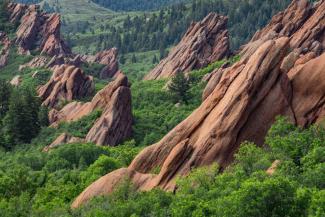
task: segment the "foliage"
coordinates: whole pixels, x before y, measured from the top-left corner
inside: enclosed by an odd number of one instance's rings
[[[9,13],[7,11],[7,6],[9,2],[9,0],[0,0],[0,31],[7,32],[5,33],[10,33],[14,31],[15,27],[16,26],[8,22],[9,17]]]
[[[177,73],[171,80],[169,84],[168,85],[168,89],[169,91],[172,95],[176,102],[183,102],[186,104],[187,104],[190,97],[189,93],[190,87],[190,82],[189,78],[186,78],[184,74],[185,73]]]
[[[40,101],[33,90],[29,88],[23,88],[13,89],[9,88],[5,90],[1,89],[0,95],[4,95],[9,98],[4,100],[3,105],[4,112],[3,117],[0,121],[2,122],[1,126],[2,128],[0,132],[1,136],[0,137],[3,141],[0,142],[2,146],[8,149],[12,148],[15,145],[23,143],[29,143],[31,139],[37,136],[39,132],[40,128],[39,111],[40,113]]]
[[[94,2],[111,9],[115,11],[130,11],[149,10],[156,9],[164,6],[181,2],[187,0],[123,0],[119,1],[109,0],[93,0]]]
[[[228,27],[230,34],[231,48],[237,49],[251,38],[256,31],[266,25],[274,14],[281,10],[285,9],[291,0],[249,0],[192,0],[178,3],[151,13],[145,12],[137,12],[119,13],[111,19],[104,18],[89,19],[76,29],[67,31],[70,43],[80,51],[87,52],[92,52],[109,48],[110,47],[117,47],[121,53],[140,52],[155,50],[159,50],[161,58],[165,56],[166,49],[178,43],[192,22],[201,20],[211,12],[215,12],[219,14],[229,16]],[[130,6],[135,5],[141,7],[142,3],[138,4],[133,0],[131,4],[129,0],[118,1],[96,0],[96,2],[100,2],[109,7],[113,7],[128,2]],[[122,10],[129,10],[124,5]],[[100,19],[103,22],[96,22]],[[149,1],[153,3],[158,1]]]
[[[324,164],[323,155],[319,151],[324,148],[325,140],[324,136],[325,130],[314,126],[307,129],[300,129],[289,123],[283,118],[279,118],[268,134],[268,142],[280,142],[288,148],[282,150],[272,145],[268,148],[262,148],[250,143],[244,143],[237,153],[235,162],[221,173],[217,165],[195,169],[187,178],[179,178],[177,182],[177,190],[175,195],[158,190],[147,192],[134,192],[131,187],[124,183],[116,192],[107,197],[96,198],[78,210],[74,211],[72,216],[184,216],[227,216],[231,217],[262,216],[270,217],[285,216],[291,217],[318,216],[324,216],[324,186],[306,184],[304,180],[312,178],[309,173],[305,173],[305,168]],[[292,162],[297,158],[284,155],[290,149],[295,150],[297,143],[291,143],[290,139],[293,135],[301,138],[299,146],[305,145],[305,140],[313,144],[305,149],[299,162],[294,163],[296,167],[296,177],[292,177],[283,169],[287,166],[286,162]],[[266,170],[275,159],[280,160],[280,164],[273,175],[266,174]],[[313,178],[324,182],[325,178],[322,173],[314,173]]]
[[[133,107],[134,125],[133,124],[134,138],[137,144],[141,146],[152,144],[156,142],[183,120],[196,108],[201,104],[201,94],[204,86],[201,82],[191,86],[190,93],[193,97],[189,99],[187,104],[176,105],[174,100],[166,89],[166,80],[153,80],[151,81],[142,81],[136,82],[131,86]]]

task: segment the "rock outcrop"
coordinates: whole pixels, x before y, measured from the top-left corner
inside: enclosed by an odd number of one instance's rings
[[[38,5],[31,5],[27,6],[22,4],[11,3],[7,6],[10,13],[10,22],[19,24],[16,34],[16,39],[15,43],[19,46],[19,53],[24,54],[28,54],[32,50],[39,50],[42,54],[46,54],[52,56],[62,54],[64,55],[72,53],[68,47],[62,39],[60,33],[60,25],[61,27],[60,15],[55,13],[51,14],[46,13],[41,11],[40,10]]]
[[[74,137],[66,133],[63,133],[53,141],[50,145],[46,146],[43,150],[43,152],[47,152],[62,145],[66,144],[70,144],[83,142],[83,139],[78,137]]]
[[[269,26],[277,20],[280,25],[274,24],[277,36],[272,39],[259,41],[260,45],[256,46],[257,35],[243,50],[243,58],[231,67],[224,69],[210,94],[206,95],[204,102],[191,115],[172,130],[159,142],[146,148],[136,157],[128,168],[116,170],[95,182],[77,197],[71,207],[77,207],[86,202],[92,197],[111,193],[118,183],[125,178],[129,178],[139,190],[148,190],[158,187],[167,190],[175,190],[175,178],[179,175],[186,175],[194,168],[217,162],[221,167],[225,167],[231,163],[234,155],[243,141],[251,141],[263,146],[266,133],[278,115],[283,115],[297,125],[304,126],[319,122],[325,115],[325,55],[323,47],[325,34],[325,1],[321,1],[314,6],[312,6],[304,0],[294,0],[287,10],[274,17]],[[281,20],[289,14],[288,22],[294,20],[299,26],[293,25],[288,33],[283,35],[277,33],[287,24]],[[155,168],[161,168],[160,172],[156,175],[150,172]],[[315,50],[315,44],[319,47]]]
[[[58,111],[54,109],[50,111],[49,117],[52,126],[56,126],[61,122],[66,122],[75,121],[91,113],[96,110],[103,110],[101,117],[96,122],[89,132],[86,138],[86,141],[95,143],[98,145],[108,145],[113,146],[117,145],[125,139],[130,137],[132,132],[132,124],[131,95],[127,77],[120,73],[115,80],[111,82],[103,89],[95,95],[91,102],[84,103],[78,102],[71,102]]]
[[[21,76],[19,75],[18,75],[14,77],[10,82],[11,85],[17,87],[21,84],[22,80]]]
[[[10,47],[10,40],[8,36],[3,32],[0,32],[0,46],[1,44],[0,53],[0,69],[7,65],[9,57]]]
[[[94,92],[94,86],[93,77],[85,75],[81,69],[74,66],[64,64],[59,67],[54,71],[52,76],[50,80],[43,86],[38,89],[38,93],[43,102],[43,106],[54,107],[58,106],[60,102],[73,101],[71,100],[79,99],[85,97],[91,96]]]
[[[214,13],[211,13],[199,23],[192,23],[185,35],[176,47],[172,49],[168,56],[159,63],[149,74],[145,76],[145,80],[150,80],[171,77],[180,72],[188,72],[192,70],[204,67],[211,63],[224,58],[228,56],[230,52],[229,47],[230,46],[229,41],[228,31],[226,27],[227,25],[227,18],[223,16],[220,16]]]
[[[275,39],[283,36],[290,37],[290,45],[291,49],[299,53],[313,52],[319,56],[325,49],[324,21],[325,13],[324,14],[325,6],[323,0],[318,1],[315,5],[311,4],[308,0],[293,0],[286,10],[275,15],[267,26],[261,30],[257,32],[249,43],[242,48],[241,55],[245,58],[249,58],[250,55],[255,52],[258,47],[266,41],[271,39]]]
[[[37,56],[35,57],[29,62],[23,65],[20,65],[19,70],[20,71],[24,70],[26,68],[41,68],[46,67],[48,60],[48,58],[44,56]]]
[[[112,49],[105,50],[100,52],[95,55],[91,56],[92,55],[84,55],[80,58],[84,61],[90,63],[96,63],[101,64],[106,66],[101,70],[99,77],[103,79],[111,78],[115,77],[118,73],[119,72],[118,57],[118,52],[117,48],[110,48]]]

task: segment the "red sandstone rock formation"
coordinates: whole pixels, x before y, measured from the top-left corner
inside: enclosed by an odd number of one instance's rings
[[[227,22],[227,18],[213,13],[210,13],[205,19],[200,22],[192,24],[178,45],[174,48],[172,50],[167,57],[160,62],[145,78],[146,80],[150,80],[171,77],[180,72],[188,72],[192,70],[204,67],[211,63],[229,56],[229,41],[228,32],[226,28]]]
[[[54,107],[58,106],[59,103],[63,101],[72,101],[72,100],[90,96],[94,93],[94,84],[92,76],[86,76],[82,71],[82,70],[74,66],[68,65],[62,65],[54,71],[52,76],[49,82],[43,86],[39,87],[38,93],[42,100],[44,106]]]
[[[0,51],[0,69],[7,65],[9,56],[10,46],[10,40],[8,36],[5,33],[1,32],[0,33],[0,44],[2,47],[2,49]]]
[[[144,149],[133,161],[128,168],[116,170],[96,181],[77,197],[71,207],[77,207],[86,202],[92,197],[111,193],[116,185],[125,178],[129,178],[139,190],[149,190],[155,187],[159,187],[166,190],[173,190],[175,186],[175,179],[177,175],[187,175],[194,168],[216,162],[223,168],[233,161],[233,156],[242,142],[248,140],[260,145],[264,144],[264,137],[277,115],[285,115],[293,122],[301,126],[307,126],[321,120],[325,114],[325,54],[324,50],[325,26],[325,1],[320,1],[314,8],[302,0],[294,0],[287,10],[274,18],[268,26],[277,26],[274,39],[259,41],[258,33],[254,38],[244,49],[242,53],[244,57],[237,63],[230,67],[223,70],[211,93],[207,95],[201,106],[157,143]],[[297,26],[283,27],[288,23],[282,21],[285,16],[290,16],[285,20],[297,22]],[[151,174],[152,168],[162,168],[157,175]],[[267,27],[259,33],[262,37],[264,31],[271,28]],[[281,36],[282,28],[285,36]],[[259,45],[255,46],[258,40]],[[277,21],[281,25],[276,25]]]
[[[83,140],[82,138],[74,137],[70,135],[66,134],[68,133],[63,133],[58,137],[49,145],[44,148],[43,151],[46,152],[50,151],[50,150],[58,147],[65,144],[71,144],[76,143],[83,142]]]
[[[98,109],[103,111],[102,115],[96,122],[88,134],[86,138],[87,141],[96,143],[98,145],[107,145],[114,146],[131,136],[132,130],[132,120],[133,122],[131,107],[131,94],[127,77],[120,73],[115,80],[111,82],[103,89],[95,95],[91,102],[86,103],[76,102],[72,102],[68,104],[59,111],[54,109],[49,114],[51,125],[55,126],[64,121],[64,122],[75,121],[85,116]]]
[[[52,56],[62,54],[69,54],[70,50],[61,38],[60,33],[60,25],[61,27],[60,15],[55,13],[51,14],[48,14],[40,11],[39,6],[35,5],[30,5],[30,6],[19,4],[13,3],[8,4],[8,9],[10,13],[10,21],[14,23],[18,23],[20,24],[17,30],[16,35],[17,35],[15,43],[19,46],[19,51],[22,55],[30,52],[30,51],[35,49],[39,50],[43,54],[47,54]]]
[[[117,48],[113,48],[103,51],[100,52],[93,56],[89,55],[85,55],[81,57],[83,60],[89,63],[98,63],[104,65],[105,65],[100,74],[100,78],[104,79],[111,78],[115,77],[118,73],[119,72],[118,57],[118,52]]]

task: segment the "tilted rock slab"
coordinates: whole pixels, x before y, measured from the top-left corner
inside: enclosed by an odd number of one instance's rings
[[[42,86],[38,89],[38,93],[42,101],[44,106],[52,107],[56,107],[61,102],[70,101],[81,98],[91,96],[94,92],[95,88],[94,86],[93,77],[85,75],[81,69],[71,65],[62,65],[54,71],[52,76],[50,80],[46,84]]]
[[[131,92],[129,86],[127,77],[120,73],[115,80],[111,82],[103,89],[95,95],[91,102],[84,103],[78,102],[72,102],[68,104],[59,111],[54,109],[50,111],[49,117],[52,126],[56,126],[61,122],[66,122],[75,121],[90,114],[94,111],[98,109],[102,110],[103,112],[100,118],[95,123],[89,132],[86,138],[86,141],[95,143],[98,145],[104,145],[115,146],[131,136],[132,132],[132,120],[133,122],[131,103]]]
[[[16,35],[16,39],[15,43],[19,46],[19,53],[24,54],[28,54],[31,50],[38,49],[42,54],[46,54],[52,56],[62,54],[66,55],[72,53],[68,47],[62,39],[60,33],[61,22],[60,19],[60,15],[56,13],[50,14],[43,12],[41,12],[38,5],[31,5],[27,6],[22,4],[10,3],[8,6],[8,10],[10,14],[10,19],[12,23],[16,23],[20,24],[17,30]]]
[[[325,37],[324,33],[325,19],[325,5],[323,0],[318,1],[318,3],[314,5],[307,0],[293,0],[286,10],[281,12],[274,16],[268,25],[264,28],[256,33],[248,45],[243,46],[243,50],[241,52],[242,58],[247,58],[258,49],[258,47],[266,41],[271,39],[275,39],[283,36],[290,37],[290,46],[292,50],[296,48],[298,53],[314,52],[315,54],[319,55],[325,50]]]
[[[100,78],[104,79],[116,77],[119,71],[118,58],[118,52],[117,48],[113,48],[99,52],[96,54],[92,56],[93,55],[84,55],[80,57],[85,61],[89,63],[97,63],[101,64],[105,66],[100,73]]]
[[[4,32],[0,32],[0,45],[2,45],[3,46],[1,50],[0,51],[0,69],[7,65],[9,57],[10,47],[11,43],[9,37]]]
[[[53,149],[63,145],[66,144],[70,144],[83,142],[84,140],[82,138],[76,137],[71,136],[66,133],[63,133],[58,137],[49,145],[43,148],[43,152],[48,152]]]
[[[312,12],[304,21],[298,29],[288,36],[278,36],[273,39],[266,40],[258,46],[246,46],[247,49],[243,58],[232,66],[223,70],[221,77],[199,108],[194,111],[191,115],[172,130],[159,142],[146,148],[136,157],[128,168],[123,168],[112,172],[96,181],[77,197],[72,205],[74,209],[95,196],[110,194],[119,183],[126,178],[130,179],[139,190],[150,190],[157,187],[167,190],[175,190],[175,177],[186,175],[194,168],[217,162],[223,168],[229,165],[233,160],[233,156],[243,141],[250,141],[263,146],[266,133],[274,122],[276,116],[283,115],[295,124],[305,127],[311,124],[320,122],[325,117],[325,52],[321,50],[321,54],[317,53],[312,45],[317,40],[322,46],[325,33],[324,29],[325,1],[321,1],[314,7],[308,6]],[[299,9],[293,5],[304,6],[305,1],[293,1],[289,8]],[[151,172],[155,168],[162,168],[157,176]],[[316,28],[308,30],[309,34],[301,34],[307,30],[306,25]],[[303,13],[291,12],[299,17]],[[290,17],[294,20],[299,20],[298,18]],[[301,41],[298,37],[306,39]],[[248,51],[251,55],[246,55]],[[308,40],[312,41],[311,45]]]
[[[166,58],[161,61],[149,74],[145,76],[145,80],[151,80],[171,77],[180,72],[187,72],[204,67],[211,63],[224,58],[228,56],[230,52],[230,48],[228,32],[226,28],[227,24],[227,17],[221,16],[214,13],[211,13],[199,23],[192,23],[184,36],[177,46],[173,48]]]

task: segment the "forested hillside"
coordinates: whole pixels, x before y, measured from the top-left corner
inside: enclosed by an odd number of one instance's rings
[[[181,2],[190,1],[188,0],[122,0],[118,1],[114,0],[91,0],[94,2],[100,5],[108,8],[115,11],[141,11],[158,9],[158,8],[177,3]]]
[[[283,9],[289,4],[290,0],[255,0],[251,1],[229,0],[196,0],[188,4],[182,3],[171,6],[166,9],[162,9],[158,12],[152,13],[145,13],[131,14],[123,18],[118,25],[103,20],[99,25],[92,25],[90,20],[85,29],[79,29],[78,32],[84,32],[84,34],[68,34],[69,41],[73,46],[77,46],[82,50],[91,50],[92,46],[98,50],[114,46],[118,47],[121,53],[125,53],[154,50],[160,50],[160,56],[163,57],[166,52],[165,50],[179,41],[191,22],[200,20],[212,11],[229,17],[228,28],[230,32],[232,48],[237,49],[241,45],[249,40],[255,32],[266,24],[275,13]]]

